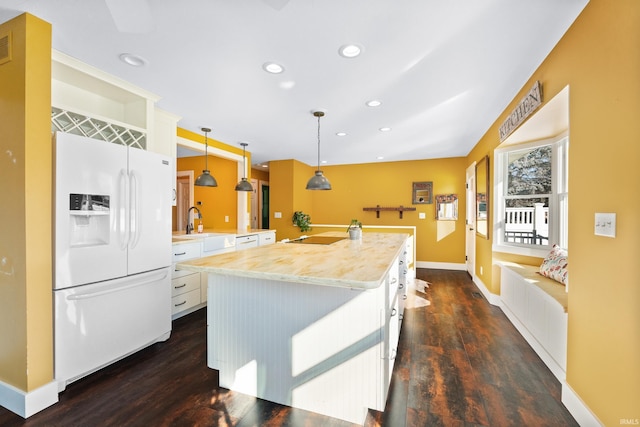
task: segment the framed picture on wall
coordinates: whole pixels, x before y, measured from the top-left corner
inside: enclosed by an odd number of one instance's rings
[[[430,180],[429,182],[413,182],[412,187],[412,204],[433,204],[433,184]]]

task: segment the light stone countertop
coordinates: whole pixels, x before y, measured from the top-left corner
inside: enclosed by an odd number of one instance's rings
[[[192,242],[197,241],[201,238],[203,239],[207,237],[206,234],[234,234],[238,237],[277,231],[274,229],[252,229],[246,230],[224,229],[204,229],[202,235],[203,236],[199,236],[200,233],[194,232],[189,235],[190,237],[189,239],[179,238],[186,235],[185,231],[176,231],[172,232],[172,242],[174,245],[179,244],[183,244]]]
[[[177,265],[179,269],[233,276],[245,277],[361,289],[375,289],[382,283],[394,260],[403,250],[408,234],[400,233],[385,233],[363,232],[361,241],[350,241],[346,232],[325,232],[317,235],[346,237],[344,239],[328,245],[317,244],[279,243],[182,262]]]

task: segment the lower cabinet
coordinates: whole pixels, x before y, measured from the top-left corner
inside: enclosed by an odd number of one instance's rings
[[[191,242],[182,244],[173,245],[172,259],[173,257],[172,278],[171,282],[172,287],[171,314],[173,319],[183,316],[203,306],[206,301],[206,297],[203,301],[201,295],[203,286],[206,294],[207,280],[201,281],[201,273],[180,270],[176,270],[176,263],[192,259],[200,258],[202,254],[202,244],[199,242]]]
[[[172,279],[172,316],[176,314],[201,304],[201,273],[193,273]]]

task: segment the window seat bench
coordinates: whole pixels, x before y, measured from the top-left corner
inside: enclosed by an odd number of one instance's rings
[[[566,375],[567,324],[568,318],[568,294],[564,285],[538,274],[539,266],[501,262],[501,308],[507,317],[556,377],[559,381],[564,382]]]

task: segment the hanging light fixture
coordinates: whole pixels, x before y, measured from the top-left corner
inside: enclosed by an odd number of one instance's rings
[[[314,111],[313,115],[318,118],[318,167],[316,171],[314,176],[308,181],[306,188],[308,190],[331,190],[331,185],[326,177],[324,177],[323,173],[320,169],[320,118],[324,116],[324,111]]]
[[[247,179],[245,175],[246,171],[246,155],[245,157],[247,143],[241,141],[240,145],[243,146],[243,177],[240,182],[239,181],[235,188],[235,191],[241,191],[252,192],[253,188],[251,184]]]
[[[205,128],[201,128],[205,135],[205,168],[202,174],[197,177],[195,183],[196,186],[217,187],[217,182],[208,169],[208,141],[207,134],[212,130],[209,128]]]

